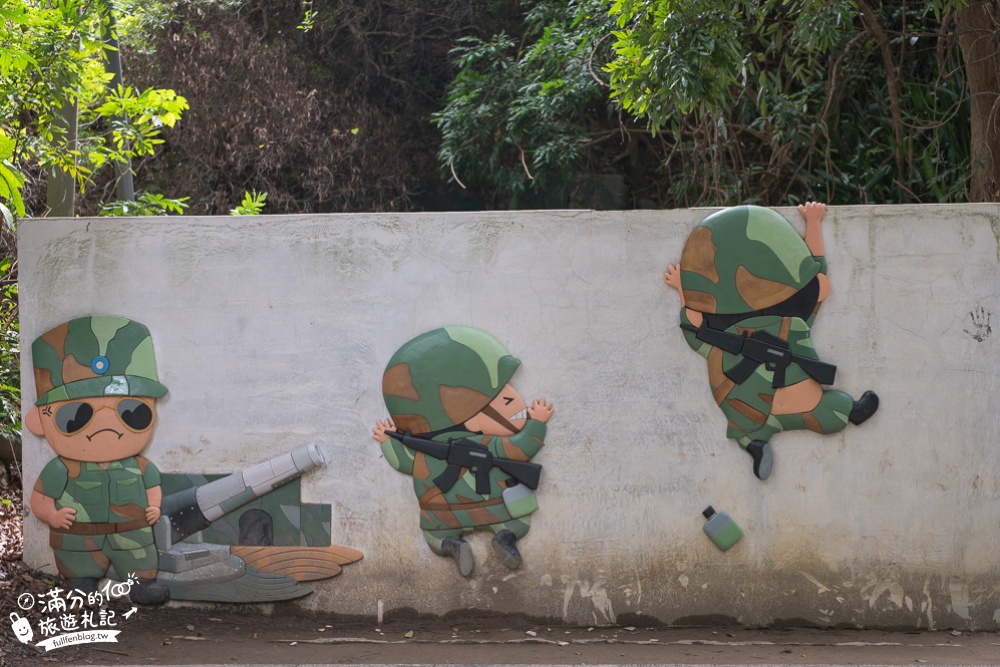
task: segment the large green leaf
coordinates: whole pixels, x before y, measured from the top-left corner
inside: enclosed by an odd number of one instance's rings
[[[0,199],[6,200],[12,203],[16,214],[23,217],[25,214],[25,209],[24,202],[21,195],[21,189],[23,186],[23,178],[12,166],[9,162],[5,161],[0,164]]]

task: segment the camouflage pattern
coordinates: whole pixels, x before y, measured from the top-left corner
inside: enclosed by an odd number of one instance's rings
[[[773,385],[774,372],[759,364],[749,379],[737,385],[724,374],[739,364],[743,358],[698,340],[694,333],[685,331],[685,337],[689,345],[707,359],[710,384],[714,399],[728,419],[727,437],[735,439],[744,448],[754,440],[767,442],[774,434],[783,430],[797,430],[806,429],[822,434],[836,433],[846,427],[854,400],[847,394],[838,390],[825,390],[818,405],[811,412],[786,415],[771,415],[771,409],[776,389]],[[809,334],[809,325],[815,316],[806,322],[796,317],[760,316],[745,319],[725,331],[738,335],[763,331],[787,341],[792,353],[813,359],[817,358]],[[808,374],[797,364],[793,362],[787,367],[784,386],[790,386],[809,378]],[[681,309],[681,321],[690,324],[684,309]]]
[[[480,330],[467,327],[446,327],[427,332],[405,343],[390,359],[383,376],[383,394],[386,406],[396,427],[402,431],[409,430],[415,434],[428,433],[461,424],[481,411],[509,381],[520,363],[494,337]]]
[[[168,390],[159,382],[150,332],[144,325],[124,318],[108,316],[92,316],[72,320],[48,331],[35,340],[31,347],[38,398],[35,404],[39,406],[65,400],[112,395],[160,398]]]
[[[71,507],[77,511],[75,521],[68,531],[50,529],[50,545],[53,549],[59,573],[68,578],[102,578],[112,564],[121,577],[134,572],[141,579],[154,579],[157,571],[157,556],[152,530],[146,521],[145,510],[148,506],[146,490],[160,485],[160,475],[157,467],[141,455],[109,463],[105,468],[95,463],[80,462],[58,457],[47,463],[35,484],[34,491],[55,499],[56,509]],[[142,526],[118,533],[94,534],[85,533],[106,531],[109,524],[127,524]]]
[[[503,500],[503,491],[516,483],[510,476],[497,468],[490,469],[490,491],[484,495],[476,493],[475,473],[465,470],[455,485],[447,492],[442,492],[433,480],[445,470],[447,462],[413,451],[392,437],[381,444],[383,455],[394,469],[413,476],[413,486],[420,510],[420,526],[429,545],[437,554],[442,555],[441,542],[448,537],[458,537],[479,528],[489,528],[495,533],[507,528],[519,538],[527,534],[530,523],[530,514],[512,513]],[[546,424],[529,418],[521,431],[508,437],[486,436],[459,430],[438,435],[433,439],[445,442],[450,438],[468,437],[482,443],[494,457],[526,462],[536,455],[544,444]]]
[[[686,241],[681,258],[681,279],[686,306],[698,312],[716,314],[740,314],[763,309],[782,302],[800,290],[825,269],[820,258],[813,257],[803,239],[781,215],[769,209],[755,206],[740,206],[719,211],[699,223]]]
[[[682,324],[693,325],[687,315],[687,309],[707,314],[747,315],[724,331],[737,335],[765,332],[788,343],[790,352],[811,359],[819,359],[811,342],[810,331],[822,302],[818,302],[807,319],[756,312],[786,301],[827,269],[825,257],[812,255],[804,241],[786,220],[776,212],[758,206],[742,206],[722,210],[706,218],[693,230],[685,245],[681,261],[681,280],[685,303],[680,314]],[[807,413],[776,415],[770,413],[775,396],[774,373],[761,364],[746,381],[737,384],[724,374],[743,362],[743,355],[735,355],[699,340],[694,332],[685,330],[684,335],[690,347],[707,359],[712,396],[728,419],[727,437],[735,439],[744,449],[752,440],[767,442],[774,434],[783,430],[806,429],[823,434],[835,433],[846,427],[854,399],[840,390],[824,390],[817,406]],[[785,370],[784,387],[792,386],[811,377],[794,360]]]
[[[207,543],[230,545],[249,545],[300,546],[319,547],[331,545],[331,504],[305,503],[301,502],[301,479],[296,479],[233,511],[218,519],[200,533],[200,539]],[[217,474],[204,475],[163,473],[161,486],[164,498],[187,488],[200,486],[226,476]],[[265,513],[269,519],[270,540],[255,540],[248,537],[246,528],[248,521],[244,516],[252,517],[256,513]]]
[[[490,334],[470,327],[447,327],[425,333],[405,343],[389,361],[383,377],[383,393],[386,404],[397,430],[427,435],[445,429],[453,430],[428,437],[444,442],[451,438],[468,437],[482,443],[495,458],[529,461],[543,447],[546,424],[529,418],[521,431],[509,437],[486,436],[463,430],[460,426],[488,405],[510,380],[520,363]],[[497,468],[490,469],[490,491],[485,495],[476,493],[475,475],[466,469],[455,485],[445,494],[433,482],[445,469],[446,462],[409,449],[392,437],[380,445],[385,458],[394,469],[413,476],[413,486],[420,508],[420,525],[431,549],[442,556],[441,543],[446,537],[459,537],[478,528],[488,528],[496,532],[507,529],[520,539],[528,532],[531,511],[538,507],[531,496],[527,505],[533,509],[510,511],[504,501],[503,491],[516,483],[511,477]]]

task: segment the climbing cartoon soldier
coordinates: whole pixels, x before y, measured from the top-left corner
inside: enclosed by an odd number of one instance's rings
[[[531,513],[538,509],[534,491],[538,484],[541,466],[530,462],[543,445],[547,426],[554,407],[543,398],[534,399],[530,408],[509,382],[520,363],[491,334],[469,327],[446,327],[424,333],[404,344],[390,359],[383,376],[383,396],[392,421],[378,420],[373,435],[388,462],[397,470],[413,476],[413,487],[420,509],[420,527],[429,546],[437,554],[453,557],[462,576],[469,577],[474,567],[473,552],[463,536],[478,529],[493,530],[492,548],[502,564],[513,570],[521,565],[521,557],[516,542],[529,531]]]
[[[752,456],[754,473],[760,480],[768,479],[774,462],[770,438],[781,430],[806,429],[823,434],[839,432],[850,422],[858,426],[874,414],[880,402],[875,392],[867,391],[856,401],[845,392],[821,387],[833,383],[836,367],[819,360],[809,335],[817,310],[830,291],[821,231],[826,206],[819,202],[798,207],[806,222],[805,242],[777,212],[756,206],[740,206],[719,211],[698,224],[685,243],[680,265],[670,265],[664,275],[666,284],[677,290],[681,301],[680,325],[689,346],[707,359],[710,384],[714,398],[728,419],[727,437],[733,438]]]
[[[142,604],[162,604],[170,596],[167,587],[155,583],[159,561],[151,527],[161,515],[160,475],[155,465],[140,455],[151,439],[155,418],[155,402],[168,391],[158,380],[151,335],[144,325],[120,317],[96,316],[73,319],[43,334],[31,345],[38,399],[25,418],[28,429],[44,438],[58,456],[46,465],[35,483],[30,502],[33,514],[50,526],[50,539],[59,572],[68,579],[69,586],[83,592],[96,592],[98,580],[106,575],[110,565],[121,578],[135,576],[139,583],[130,590],[131,601]]]

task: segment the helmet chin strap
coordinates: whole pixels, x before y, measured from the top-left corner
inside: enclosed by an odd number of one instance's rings
[[[508,430],[512,433],[517,433],[520,429],[514,425],[494,408],[490,405],[487,405],[480,411],[484,414]]]

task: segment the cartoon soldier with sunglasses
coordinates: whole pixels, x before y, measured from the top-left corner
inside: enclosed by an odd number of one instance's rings
[[[134,575],[138,582],[129,593],[133,603],[160,604],[169,598],[168,588],[155,582],[159,561],[151,527],[161,515],[160,474],[155,465],[140,455],[151,439],[155,416],[155,401],[168,391],[158,380],[151,336],[145,325],[121,317],[93,316],[71,320],[41,335],[31,346],[38,399],[25,418],[32,433],[43,437],[57,454],[43,469],[33,489],[30,503],[33,514],[50,526],[50,540],[58,569],[72,589],[93,593],[111,565],[120,578]]]

